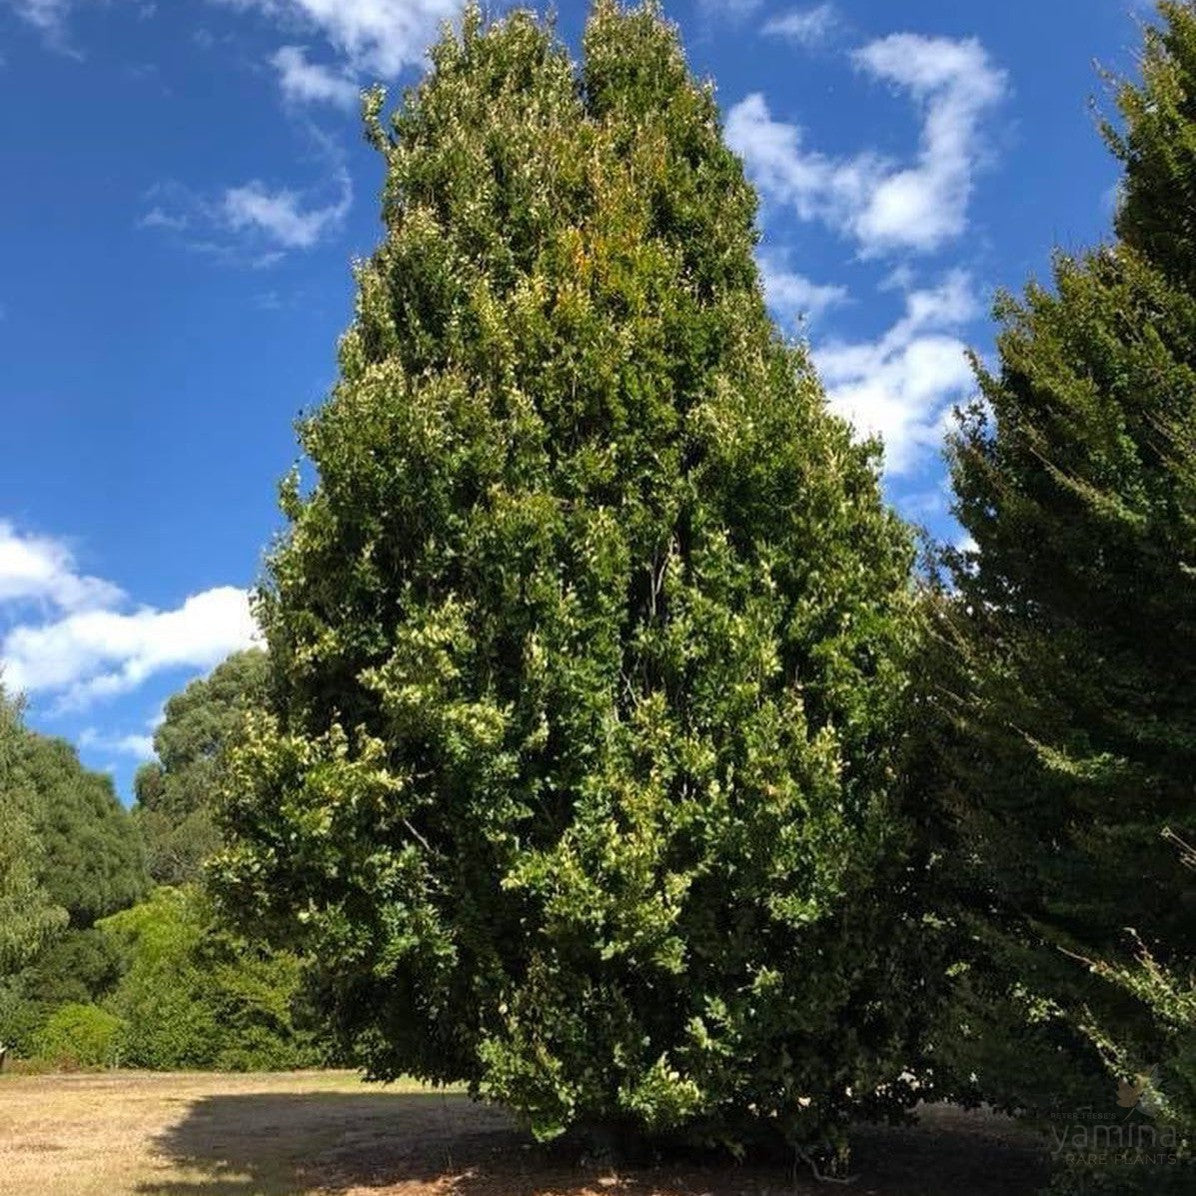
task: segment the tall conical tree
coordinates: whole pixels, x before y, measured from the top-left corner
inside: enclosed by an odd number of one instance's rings
[[[1189,3],[1164,3],[1164,27],[1148,31],[1142,81],[1118,92],[1125,131],[1109,135],[1127,169],[1115,243],[1079,257],[1057,256],[1054,291],[1031,285],[1023,301],[1001,302],[1000,373],[980,375],[984,400],[967,415],[952,451],[958,514],[977,545],[957,560],[954,629],[965,651],[954,686],[964,749],[956,753],[967,902],[1017,957],[1023,985],[1055,1001],[1077,1025],[1103,1019],[1126,1033],[1134,1014],[1121,996],[1065,953],[1120,966],[1138,949],[1125,928],[1134,927],[1160,966],[1177,963],[1196,944],[1196,897],[1178,854],[1161,836],[1167,828],[1190,841],[1196,824],[1196,225],[1196,9]]]
[[[685,1125],[732,1137],[749,1121],[804,1141],[824,1136],[849,1107],[898,1101],[908,1039],[922,1014],[914,955],[903,949],[899,823],[888,799],[913,621],[910,538],[879,496],[874,452],[831,415],[803,352],[784,343],[766,315],[754,259],[756,198],[722,138],[714,97],[690,77],[675,34],[654,4],[628,11],[607,0],[590,17],[579,70],[548,28],[523,11],[486,26],[475,7],[432,51],[430,72],[384,130],[377,93],[367,101],[368,134],[385,159],[384,242],[358,272],[357,318],[340,346],[341,377],[328,403],[302,425],[302,443],[319,476],[313,492],[283,488],[290,531],[274,554],[257,609],[268,640],[278,704],[237,758],[225,814],[230,845],[214,872],[229,909],[249,909],[321,965],[324,1003],[373,1075],[459,1080],[522,1111],[542,1137],[584,1120],[657,1131]]]

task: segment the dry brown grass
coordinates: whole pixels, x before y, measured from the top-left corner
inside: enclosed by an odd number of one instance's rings
[[[412,1085],[368,1088],[346,1073],[234,1076],[120,1074],[0,1078],[0,1193],[13,1196],[620,1196],[804,1196],[835,1191],[789,1169],[675,1164],[613,1172],[563,1151],[548,1152],[529,1147],[504,1116],[455,1094],[432,1093]],[[850,1190],[864,1196],[1024,1196],[1041,1181],[1041,1153],[1035,1143],[999,1118],[935,1108],[916,1130],[862,1130],[854,1161],[860,1177]]]

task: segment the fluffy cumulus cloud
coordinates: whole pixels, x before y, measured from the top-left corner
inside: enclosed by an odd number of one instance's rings
[[[135,733],[110,735],[97,731],[94,727],[83,728],[78,737],[78,745],[84,749],[133,758],[138,761],[146,761],[154,758],[155,752],[152,735]]]
[[[834,159],[805,148],[800,127],[773,119],[764,95],[755,93],[731,108],[726,121],[726,133],[729,143],[744,158],[752,179],[769,200],[792,208],[801,220],[821,219],[849,232],[884,170],[883,161],[867,152],[847,159]]]
[[[341,225],[352,204],[352,188],[348,173],[342,169],[338,174],[339,197],[325,206],[307,205],[299,194],[287,189],[271,190],[259,181],[228,189],[224,194],[219,209],[219,214],[228,228],[236,232],[249,230],[259,232],[272,244],[285,249],[303,249],[313,247],[328,231]]]
[[[877,78],[908,90],[924,110],[921,152],[916,165],[883,177],[859,218],[858,234],[864,244],[885,248],[907,244],[916,249],[932,249],[964,232],[975,170],[984,155],[979,132],[983,116],[1006,94],[1006,76],[992,65],[984,48],[974,38],[962,41],[898,34],[874,42],[857,53],[859,63]]]
[[[231,264],[259,267],[272,265],[289,251],[311,249],[341,228],[354,200],[350,176],[342,166],[333,171],[334,195],[327,197],[327,190],[299,191],[285,187],[272,187],[257,179],[206,197],[174,182],[157,184],[145,195],[149,206],[139,220],[138,226],[176,237],[189,247]]]
[[[213,667],[231,652],[251,644],[256,631],[244,590],[223,586],[189,597],[178,609],[163,611],[147,608],[129,612],[97,609],[73,612],[52,623],[17,626],[5,636],[3,651],[6,683],[33,695],[46,692],[57,694],[64,706],[72,707],[132,690],[159,672],[184,666],[198,670]]]
[[[21,533],[9,522],[0,519],[0,606],[30,603],[53,606],[68,611],[91,607],[102,607],[118,603],[123,596],[119,588],[101,579],[80,573],[73,554],[68,546],[50,537]]]
[[[760,258],[761,275],[768,303],[774,314],[787,323],[802,320],[814,321],[829,309],[848,301],[847,287],[816,283],[807,277],[788,268],[783,256],[765,251]]]
[[[779,15],[766,22],[762,30],[765,35],[783,38],[806,48],[811,48],[822,45],[830,38],[838,23],[838,15],[832,3],[823,3],[814,7],[794,10]]]
[[[278,74],[280,86],[285,98],[296,103],[324,102],[351,110],[358,102],[360,89],[351,76],[345,72],[308,60],[306,47],[286,44],[273,55],[271,62]]]
[[[864,342],[829,341],[814,349],[814,359],[827,388],[830,405],[864,435],[879,435],[884,440],[886,471],[891,477],[911,473],[939,450],[952,406],[970,396],[975,384],[966,346],[958,332],[981,313],[970,276],[956,269],[947,275],[938,286],[907,292],[903,317],[877,340]]]
[[[99,699],[133,690],[157,674],[174,668],[209,669],[234,651],[255,642],[257,633],[245,590],[225,586],[194,594],[173,611],[144,607],[134,609],[118,586],[80,572],[68,547],[48,537],[20,533],[9,522],[0,522],[0,614],[7,629],[0,634],[0,668],[5,686],[66,708],[79,708]]]
[[[920,148],[915,162],[904,166],[868,149],[840,159],[806,147],[800,126],[775,119],[763,95],[753,93],[730,110],[727,121],[728,140],[744,158],[753,179],[769,201],[790,208],[802,220],[820,220],[855,240],[863,256],[935,250],[964,233],[976,173],[985,158],[982,122],[1006,93],[1007,80],[976,39],[958,40],[899,33],[870,43],[853,54],[857,66],[873,79],[908,94],[922,113]]]
[[[461,7],[460,0],[216,0],[224,5],[258,12],[281,21],[288,28],[303,28],[322,35],[339,61],[334,68],[315,66],[304,58],[290,58],[291,72],[274,57],[283,87],[291,98],[345,103],[345,80],[394,78],[407,67],[419,64],[443,21],[454,19]]]

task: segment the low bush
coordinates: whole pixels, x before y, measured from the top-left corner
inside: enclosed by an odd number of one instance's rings
[[[212,919],[202,894],[192,889],[160,888],[145,902],[102,921],[99,928],[116,943],[128,966],[108,1005],[126,1023],[125,1062],[145,1069],[283,1070],[312,1065],[320,1061],[313,1036],[296,1025],[293,1009],[300,987],[300,964],[292,954],[268,952],[221,929]]]
[[[93,1004],[68,1003],[55,1010],[33,1038],[34,1053],[40,1058],[63,1070],[101,1066],[107,1067],[119,1065],[126,1026],[123,1019]]]

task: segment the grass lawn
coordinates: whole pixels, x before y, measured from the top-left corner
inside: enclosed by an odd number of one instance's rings
[[[474,1105],[461,1095],[430,1092],[413,1085],[365,1086],[350,1074],[232,1075],[115,1073],[99,1075],[0,1077],[0,1193],[13,1196],[538,1196],[811,1196],[837,1190],[789,1169],[668,1163],[654,1168],[617,1170],[588,1163],[565,1151],[531,1147],[500,1112]],[[848,1189],[863,1196],[1029,1196],[1043,1179],[1042,1152],[1036,1141],[996,1116],[931,1108],[917,1129],[861,1129],[854,1160],[859,1179]]]

